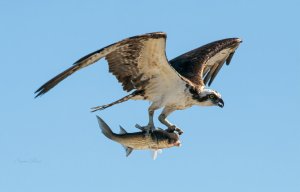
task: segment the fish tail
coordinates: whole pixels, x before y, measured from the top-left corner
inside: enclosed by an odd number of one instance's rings
[[[99,126],[100,127],[103,134],[108,138],[112,140],[114,140],[114,134],[110,128],[104,121],[103,119],[102,119],[98,116],[96,116],[98,120]]]
[[[99,125],[103,134],[108,138],[117,142],[119,142],[117,138],[118,138],[117,134],[113,133],[109,126],[105,123],[103,119],[102,119],[98,116],[96,116],[98,120]],[[122,145],[124,148],[126,152],[126,157],[128,157],[131,153],[133,150],[133,148],[129,147],[126,146],[122,144]],[[123,129],[120,125],[121,134],[127,134],[127,133],[124,128]]]

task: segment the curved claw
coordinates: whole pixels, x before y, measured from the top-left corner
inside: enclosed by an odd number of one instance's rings
[[[175,131],[180,135],[182,135],[184,133],[182,129],[178,128],[176,128]]]
[[[174,125],[171,126],[170,125],[166,131],[167,131],[171,133],[175,132],[176,131],[179,135],[183,134],[183,131],[179,128]]]

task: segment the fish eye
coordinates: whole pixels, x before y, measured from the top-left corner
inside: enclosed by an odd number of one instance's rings
[[[214,97],[215,96],[211,94],[210,96],[209,94],[209,98],[213,99]]]

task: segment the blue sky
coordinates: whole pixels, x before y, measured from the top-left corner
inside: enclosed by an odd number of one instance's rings
[[[0,1],[1,44],[0,49],[1,57],[0,84],[1,92],[0,151],[0,191],[10,192],[97,191],[184,191],[192,190],[212,192],[248,192],[283,191],[300,192],[300,133],[299,128],[300,86],[300,52],[299,1],[127,1],[27,1]],[[82,56],[124,38],[153,31],[163,31],[168,34],[166,55],[171,59],[185,52],[215,40],[230,37],[241,37],[244,41],[237,51],[230,66],[223,67],[211,87],[221,93],[226,104],[223,109],[215,107],[205,108],[197,107],[175,112],[168,118],[185,131],[181,138],[183,147],[165,150],[156,161],[151,160],[149,151],[134,151],[130,157],[126,158],[122,147],[104,137],[99,130],[95,115],[100,115],[116,132],[120,124],[130,132],[137,131],[134,127],[135,123],[146,124],[148,101],[130,101],[96,113],[90,113],[88,108],[116,100],[126,94],[113,76],[109,74],[107,64],[104,60],[71,76],[41,98],[35,99],[33,92],[46,81],[65,69]]]

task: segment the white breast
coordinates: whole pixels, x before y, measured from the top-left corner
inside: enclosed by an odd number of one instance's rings
[[[166,87],[158,86],[156,92],[155,90],[155,94],[151,94],[151,93],[147,95],[149,100],[155,103],[160,107],[171,106],[177,109],[184,109],[193,105],[194,104],[194,100],[192,99],[191,95],[186,87],[185,83],[179,83],[177,84],[173,84],[173,86]],[[161,94],[156,94],[158,92]]]

